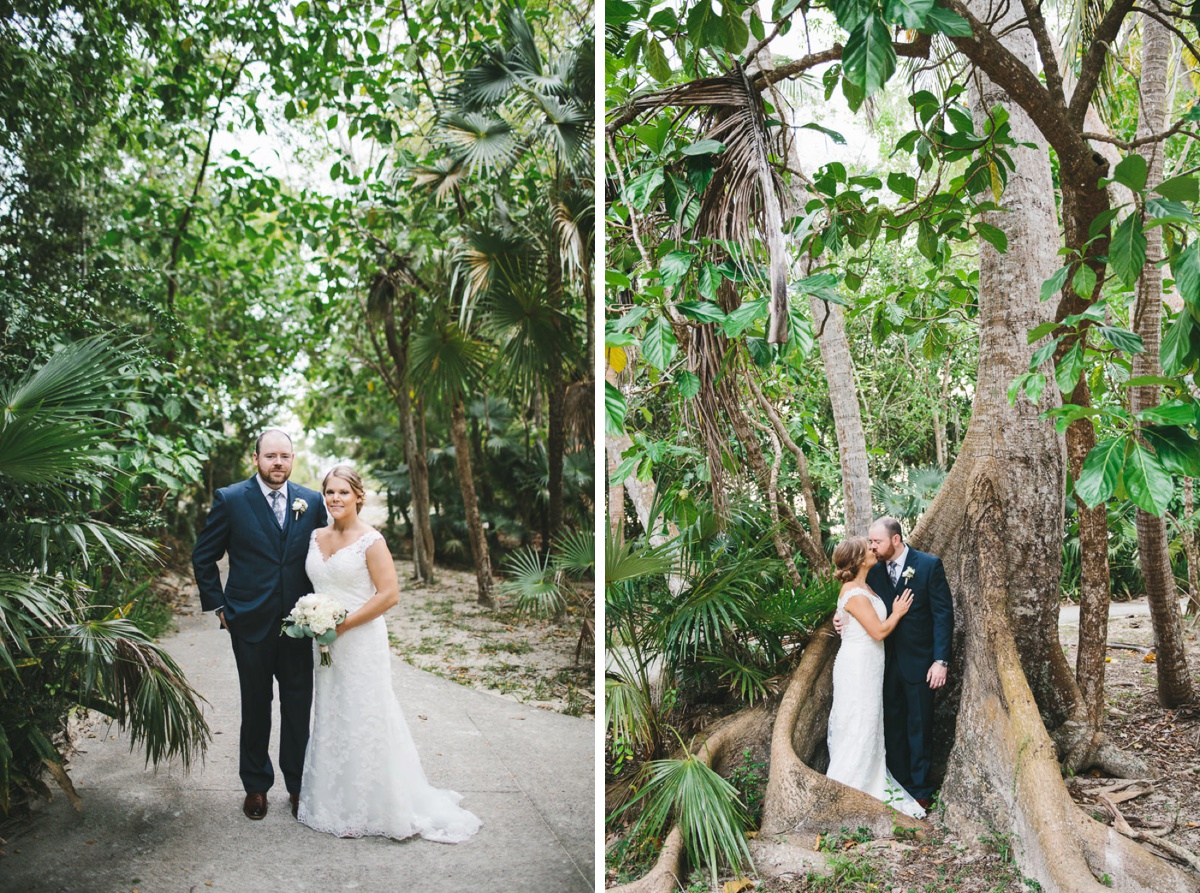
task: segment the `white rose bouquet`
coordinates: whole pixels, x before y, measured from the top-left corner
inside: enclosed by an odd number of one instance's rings
[[[333,597],[318,593],[311,593],[300,598],[283,621],[282,633],[294,638],[309,637],[315,639],[320,647],[321,655],[320,662],[321,666],[332,666],[332,660],[328,647],[337,637],[336,626],[344,620],[348,612],[346,608]]]

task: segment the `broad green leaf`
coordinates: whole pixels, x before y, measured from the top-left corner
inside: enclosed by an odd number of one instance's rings
[[[1146,259],[1146,240],[1141,219],[1137,214],[1131,214],[1119,225],[1113,234],[1109,252],[1110,264],[1114,271],[1127,286],[1133,287],[1139,278]],[[1141,158],[1135,155],[1125,159]]]
[[[1032,356],[1030,362],[1030,372],[1036,372],[1039,367],[1053,356],[1062,337],[1056,337],[1040,347]]]
[[[1174,223],[1191,223],[1194,219],[1190,209],[1185,205],[1179,202],[1162,199],[1150,198],[1145,203],[1146,212],[1149,217],[1155,220]]]
[[[683,316],[702,323],[719,322],[725,322],[726,314],[713,302],[682,301],[675,306]]]
[[[637,210],[645,210],[650,203],[656,190],[664,183],[664,171],[660,167],[639,175],[626,183],[625,196],[626,200]]]
[[[1058,270],[1042,284],[1040,295],[1040,299],[1044,301],[1049,299],[1058,294],[1062,289],[1065,284],[1070,270],[1070,266],[1065,266]]]
[[[896,56],[887,24],[876,14],[870,12],[848,36],[843,55],[843,68],[846,78],[863,90],[866,96],[873,94],[887,82],[895,71]]]
[[[606,433],[611,436],[621,436],[625,434],[625,417],[627,413],[627,405],[623,394],[609,382],[605,381]]]
[[[710,139],[703,139],[681,149],[681,154],[688,156],[696,156],[712,154],[718,154],[726,150],[726,146],[718,140]]]
[[[938,33],[951,37],[971,37],[973,32],[969,21],[955,12],[940,6],[935,5],[930,9],[923,27],[919,30],[929,33]]]
[[[1121,211],[1121,207],[1116,208],[1111,208],[1099,214],[1092,222],[1089,227],[1089,239],[1094,239],[1102,233]]]
[[[1073,391],[1078,381],[1084,365],[1082,350],[1082,341],[1077,341],[1056,364],[1055,373],[1055,379],[1060,391],[1067,395]]]
[[[1155,450],[1164,467],[1169,472],[1189,477],[1200,477],[1200,442],[1183,428],[1172,426],[1148,426],[1141,429],[1141,433]]]
[[[1126,491],[1133,502],[1141,509],[1156,516],[1162,516],[1174,494],[1174,485],[1170,475],[1163,466],[1162,462],[1148,448],[1133,440],[1124,464],[1123,477]]]
[[[678,345],[673,331],[667,320],[662,317],[657,317],[648,327],[642,343],[642,353],[646,360],[655,368],[664,372],[677,353]]]
[[[1008,241],[1007,236],[1001,229],[982,222],[976,222],[975,227],[978,235],[992,245],[1001,255],[1007,253]]]
[[[888,175],[887,180],[888,188],[894,193],[906,199],[911,200],[915,197],[916,181],[912,176],[899,172],[893,172]]]
[[[675,386],[681,396],[686,399],[690,399],[696,396],[699,392],[701,384],[699,377],[695,374],[685,370],[678,373],[675,378]]]
[[[1116,489],[1124,462],[1126,437],[1121,437],[1103,440],[1095,445],[1086,458],[1074,486],[1076,497],[1091,509],[1111,498]]]
[[[1096,284],[1096,273],[1089,265],[1080,263],[1072,280],[1072,288],[1079,297],[1086,301],[1090,301]]]
[[[1200,255],[1194,242],[1186,247],[1172,262],[1171,267],[1177,290],[1186,302],[1193,306],[1200,307]]]
[[[1120,161],[1114,169],[1112,179],[1128,187],[1132,192],[1139,193],[1145,188],[1148,168],[1146,158],[1136,153],[1127,156]]]
[[[1190,425],[1194,423],[1196,418],[1196,408],[1194,403],[1177,400],[1172,400],[1162,404],[1142,410],[1136,416],[1139,421],[1159,425]]]
[[[680,250],[673,250],[659,260],[659,270],[662,276],[663,285],[668,288],[673,288],[687,273],[695,257],[693,253]]]
[[[647,37],[643,56],[647,72],[658,82],[663,83],[671,79],[672,72],[664,50],[659,41],[653,37]]]
[[[934,4],[934,0],[887,0],[884,14],[887,21],[902,25],[905,29],[914,30],[921,28],[924,24],[927,16]]]
[[[728,314],[724,323],[724,329],[726,337],[733,338],[739,337],[752,323],[759,319],[765,318],[767,311],[767,303],[765,299],[751,301],[746,301]]]
[[[1100,326],[1097,331],[1115,348],[1129,354],[1141,353],[1146,349],[1142,338],[1134,333],[1122,328],[1105,326]]]
[[[1167,199],[1179,202],[1200,202],[1200,180],[1194,175],[1185,174],[1165,180],[1152,190]]]
[[[1174,321],[1169,324],[1164,335],[1160,355],[1160,359],[1163,370],[1168,376],[1181,374],[1186,367],[1187,357],[1191,350],[1191,338],[1195,326],[1190,313],[1184,310],[1177,315]]]

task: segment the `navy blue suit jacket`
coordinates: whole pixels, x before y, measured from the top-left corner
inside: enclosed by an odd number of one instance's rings
[[[203,610],[208,611],[224,606],[225,621],[232,634],[251,643],[279,634],[281,621],[300,597],[313,591],[304,566],[312,531],[327,524],[327,513],[320,493],[288,482],[288,504],[282,531],[261,491],[256,476],[247,481],[218,490],[205,525],[193,546],[192,561]],[[226,585],[222,590],[217,561],[228,553],[229,569]],[[290,505],[297,497],[307,501],[307,510],[297,519]]]
[[[935,556],[917,551],[910,546],[898,584],[894,588],[887,573],[886,562],[880,560],[868,571],[866,582],[884,603],[890,613],[895,597],[906,589],[911,589],[913,594],[912,606],[885,642],[889,659],[895,659],[906,682],[915,683],[924,680],[929,668],[935,660],[949,661],[954,622],[952,600],[942,560]],[[903,575],[911,567],[913,572],[907,583]]]

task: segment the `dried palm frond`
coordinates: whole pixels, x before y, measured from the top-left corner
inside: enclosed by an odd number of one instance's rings
[[[703,139],[717,140],[726,148],[715,156],[714,176],[704,194],[696,227],[697,237],[732,241],[747,247],[759,242],[765,246],[769,260],[769,320],[767,341],[780,344],[787,341],[787,254],[781,197],[785,186],[771,159],[782,156],[780,138],[783,128],[768,129],[761,96],[752,86],[743,69],[737,65],[729,74],[698,79],[633,99],[621,117],[671,107],[704,109],[699,128]]]

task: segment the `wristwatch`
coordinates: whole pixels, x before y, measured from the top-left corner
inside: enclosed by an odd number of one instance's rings
[[[938,659],[934,662],[944,667],[948,667],[948,662],[945,660]]]

